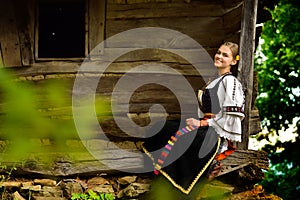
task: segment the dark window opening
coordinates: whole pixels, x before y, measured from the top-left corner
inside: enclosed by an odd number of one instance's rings
[[[74,1],[39,1],[39,17],[38,40],[38,58],[72,58],[85,57],[85,5],[84,0],[78,0]]]

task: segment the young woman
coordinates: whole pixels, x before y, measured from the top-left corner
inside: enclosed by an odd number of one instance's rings
[[[186,127],[179,127],[179,121],[167,121],[163,129],[156,135],[147,139],[144,143],[142,147],[144,151],[151,159],[156,174],[161,174],[183,193],[188,194],[200,178],[205,177],[211,179],[216,176],[222,167],[220,161],[234,150],[231,142],[241,142],[241,122],[244,117],[243,108],[244,110],[244,96],[242,86],[236,77],[231,74],[232,66],[236,65],[239,59],[238,54],[238,45],[231,42],[226,42],[219,47],[214,57],[214,64],[218,71],[219,76],[205,87],[205,90],[200,90],[198,94],[199,105],[199,118],[190,118],[186,119]]]

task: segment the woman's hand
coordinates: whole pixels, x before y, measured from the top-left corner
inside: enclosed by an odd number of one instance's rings
[[[200,120],[198,120],[194,118],[190,118],[186,119],[186,124],[190,126],[194,126],[199,127],[201,126]]]
[[[208,126],[208,122],[205,120],[198,120],[194,118],[190,118],[186,119],[186,124],[190,126],[194,126],[198,127],[203,126]]]

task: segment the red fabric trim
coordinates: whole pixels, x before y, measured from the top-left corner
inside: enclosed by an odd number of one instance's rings
[[[228,149],[225,151],[217,155],[216,154],[215,160],[219,161],[223,160],[233,153],[233,151],[234,153],[236,149],[233,145],[231,141],[227,140],[228,142]]]

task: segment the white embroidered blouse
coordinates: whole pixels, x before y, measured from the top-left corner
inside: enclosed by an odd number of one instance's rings
[[[219,85],[217,92],[221,109],[221,111],[215,115],[215,117],[207,120],[209,126],[213,127],[218,134],[222,137],[231,140],[229,141],[234,141],[241,142],[241,135],[242,131],[241,122],[244,117],[244,104],[245,100],[243,90],[241,84],[236,77],[230,75],[223,78]],[[206,88],[213,88],[218,82],[222,77],[221,75],[220,77],[211,82]],[[203,111],[202,113],[200,110],[199,115],[200,118],[204,117]],[[201,103],[201,96],[200,94],[199,99]]]

